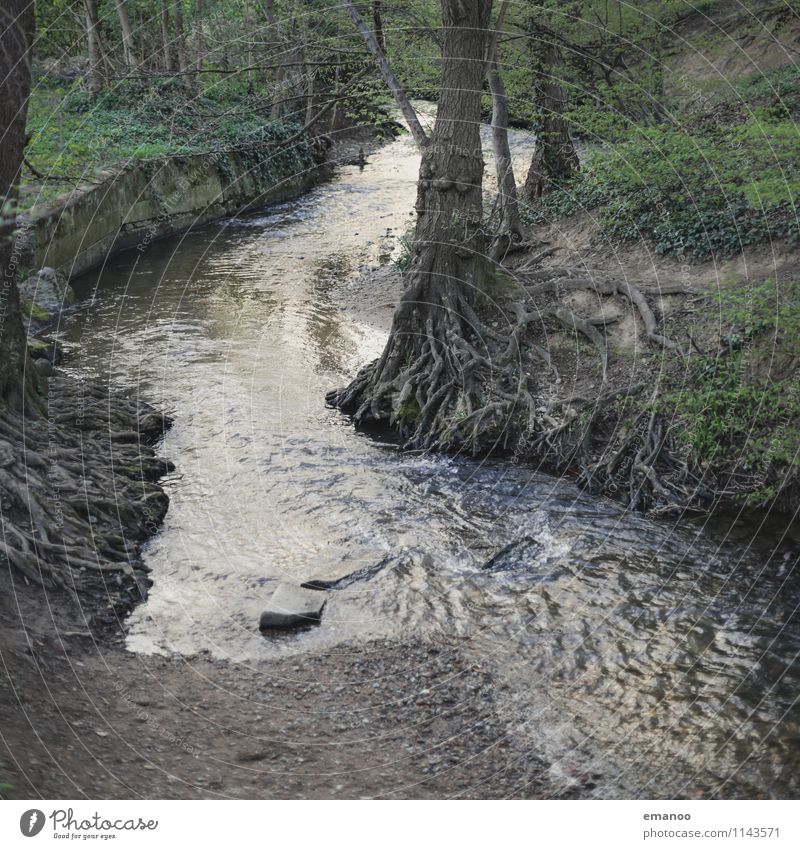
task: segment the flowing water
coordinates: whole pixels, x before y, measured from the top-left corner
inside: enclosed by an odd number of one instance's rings
[[[77,285],[83,304],[63,320],[62,333],[73,371],[98,374],[168,411],[176,420],[162,450],[179,468],[166,482],[172,503],[163,529],[145,549],[154,582],[150,597],[131,617],[128,647],[136,652],[192,654],[201,651],[236,660],[295,654],[376,638],[434,640],[490,660],[497,671],[499,703],[511,729],[549,762],[556,788],[592,775],[598,796],[796,796],[800,788],[800,757],[797,544],[774,529],[726,529],[648,521],[602,499],[580,493],[571,483],[502,462],[404,454],[358,432],[322,399],[381,348],[384,336],[367,305],[354,315],[337,307],[337,287],[351,285],[363,269],[387,262],[411,218],[418,158],[407,136],[374,152],[366,168],[342,167],[332,181],[260,215],[227,221],[117,256]],[[275,581],[338,577],[359,570],[360,578],[330,594],[321,626],[287,637],[261,637],[256,622]],[[513,134],[521,159],[529,152],[530,138]],[[480,568],[507,545],[490,571]]]

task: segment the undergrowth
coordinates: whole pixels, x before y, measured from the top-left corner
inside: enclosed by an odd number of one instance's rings
[[[778,286],[771,280],[745,289],[723,290],[715,296],[720,345],[717,351],[693,356],[680,380],[674,378],[657,403],[658,410],[671,418],[673,435],[684,445],[693,464],[700,469],[722,468],[731,474],[733,488],[739,489],[741,501],[760,505],[774,501],[782,489],[800,476],[800,375],[797,368],[796,341],[800,334],[800,282]]]
[[[800,239],[800,224],[796,205],[800,189],[800,166],[797,155],[800,144],[800,131],[794,119],[800,99],[800,75],[795,69],[783,70],[767,77],[743,81],[737,90],[740,99],[715,107],[704,115],[690,115],[654,126],[628,124],[622,128],[613,116],[607,117],[597,132],[608,132],[614,142],[591,151],[580,173],[569,182],[554,186],[546,197],[525,209],[530,223],[542,224],[587,210],[596,220],[602,237],[614,242],[648,241],[658,254],[697,259],[736,254],[745,246],[781,238]]]
[[[179,80],[170,80],[156,85],[125,79],[104,90],[94,100],[78,82],[71,83],[43,78],[38,80],[31,94],[27,128],[31,138],[26,150],[27,165],[23,174],[22,207],[52,199],[79,183],[93,181],[97,170],[131,162],[183,154],[194,154],[281,141],[294,135],[300,127],[271,120],[259,96],[248,94],[244,86],[225,82],[198,94]],[[300,167],[307,152],[306,142],[297,142],[291,147]],[[37,178],[30,167],[43,176]]]

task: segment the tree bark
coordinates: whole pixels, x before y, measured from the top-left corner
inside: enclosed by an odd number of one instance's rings
[[[116,6],[122,37],[124,62],[127,69],[134,69],[137,65],[135,50],[135,41],[129,18],[125,4],[125,0],[116,0]]]
[[[162,51],[164,66],[164,70],[168,71],[173,69],[171,42],[171,34],[169,8],[168,9],[167,0],[160,0],[160,15],[162,42]]]
[[[187,67],[183,15],[182,0],[173,0],[173,13],[175,37],[175,53],[178,70],[182,73],[186,72]]]
[[[271,108],[271,118],[277,121],[281,120],[283,113],[283,97],[285,70],[282,65],[275,70],[273,100]],[[277,52],[279,56],[284,57],[285,53],[281,48],[280,42],[282,41],[280,29],[277,19],[273,0],[266,0],[265,6],[267,19],[271,36],[273,50]]]
[[[537,97],[537,110],[540,117],[537,132],[537,139],[522,195],[528,201],[541,197],[556,182],[567,177],[579,168],[579,160],[572,141],[568,124],[564,116],[566,100],[563,90],[554,76],[559,62],[558,48],[552,47],[548,52]]]
[[[361,17],[351,0],[343,0],[343,4],[373,56],[386,84],[399,107],[409,126],[412,135],[420,148],[424,147],[428,141],[427,137],[412,106],[394,74],[390,65],[374,34],[369,28]]]
[[[480,97],[485,70],[486,40],[492,5],[484,0],[441,0],[443,26],[442,88],[435,126],[430,142],[423,147],[416,206],[417,221],[406,290],[395,313],[390,337],[380,359],[366,367],[346,390],[329,394],[328,402],[354,414],[356,421],[387,420],[400,426],[414,444],[446,446],[456,421],[471,414],[481,394],[474,374],[482,359],[476,348],[481,341],[471,319],[476,294],[481,288],[486,267],[482,221],[482,182],[483,164],[480,134]]]
[[[99,24],[96,0],[84,0],[84,7],[89,61],[90,65],[89,72],[89,90],[95,96],[103,87],[103,59],[99,34]]]
[[[203,55],[204,51],[203,10],[202,0],[195,0],[195,31],[196,35],[195,40],[195,47],[196,51],[195,58],[195,65],[197,73],[197,81],[200,82],[200,74],[202,70]]]
[[[384,55],[386,54],[386,47],[387,49],[385,34],[383,27],[382,14],[382,3],[378,0],[373,0],[372,5],[372,9],[373,25],[375,37],[377,43]]]
[[[508,112],[506,91],[499,68],[497,45],[510,0],[504,0],[499,12],[488,50],[487,65],[487,75],[492,101],[492,138],[498,188],[497,205],[499,212],[498,231],[490,250],[490,257],[496,261],[501,260],[513,245],[521,243],[523,239],[523,231],[519,209],[517,189],[508,135]]]
[[[34,387],[34,375],[27,353],[26,337],[21,316],[17,279],[19,253],[15,237],[18,184],[26,140],[25,128],[31,78],[31,47],[34,29],[33,4],[26,0],[4,0],[0,13],[0,30],[3,34],[0,50],[0,143],[2,150],[0,157],[0,290],[0,409],[20,412]]]

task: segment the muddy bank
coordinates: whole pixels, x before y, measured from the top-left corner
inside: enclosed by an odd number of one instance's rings
[[[372,643],[282,660],[236,664],[201,656],[161,658],[136,655],[77,636],[59,609],[60,596],[47,598],[53,605],[48,612],[28,587],[9,588],[7,575],[1,575],[0,704],[4,719],[0,760],[0,798],[541,798],[550,796],[545,765],[517,738],[509,721],[498,710],[495,700],[505,686],[494,680],[491,661],[478,665],[455,650],[422,644]],[[590,792],[592,776],[576,776],[572,797]]]

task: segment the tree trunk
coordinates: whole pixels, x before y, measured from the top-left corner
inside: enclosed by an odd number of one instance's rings
[[[196,52],[195,59],[195,65],[197,73],[197,81],[200,83],[204,49],[203,12],[202,0],[195,0],[195,34],[196,32],[195,45]]]
[[[492,99],[492,137],[498,187],[497,206],[499,213],[499,221],[496,236],[490,250],[490,255],[493,260],[500,261],[514,244],[520,244],[523,240],[523,231],[519,210],[517,189],[508,136],[508,112],[506,91],[499,68],[497,44],[510,0],[503,1],[489,46],[487,61],[487,76]]]
[[[84,6],[88,51],[90,67],[89,72],[89,90],[95,96],[103,87],[103,59],[99,35],[99,22],[98,18],[96,0],[84,0]]]
[[[372,5],[373,26],[375,38],[377,43],[384,55],[386,54],[386,41],[382,18],[382,3],[378,0],[373,0]]]
[[[169,9],[167,4],[167,0],[160,0],[160,16],[162,40],[162,51],[164,66],[164,70],[170,71],[173,67],[171,41],[171,35]]]
[[[0,15],[0,30],[4,32],[0,54],[0,142],[2,149],[0,160],[0,296],[0,410],[20,412],[34,387],[32,367],[27,357],[26,337],[22,321],[17,283],[18,249],[15,237],[18,184],[25,144],[25,128],[31,77],[31,47],[34,28],[33,5],[29,0],[4,0]]]
[[[186,57],[185,40],[183,16],[183,0],[173,0],[173,11],[175,38],[175,52],[178,70],[182,73],[186,71],[187,65]]]
[[[558,50],[552,47],[549,51],[537,97],[537,111],[540,117],[537,132],[537,140],[522,195],[528,201],[541,197],[554,183],[569,176],[579,168],[579,160],[572,142],[568,124],[564,116],[566,100],[563,90],[554,77],[559,61]]]
[[[483,164],[480,135],[480,96],[485,69],[486,39],[492,4],[484,0],[441,0],[443,23],[442,89],[435,127],[430,142],[423,147],[416,207],[417,221],[407,288],[396,311],[390,336],[381,358],[364,369],[347,389],[329,394],[329,402],[355,415],[356,421],[385,420],[398,425],[414,444],[447,447],[460,420],[468,419],[482,402],[475,371],[485,360],[478,351],[480,333],[475,327],[473,304],[486,268],[482,224],[482,180]]]
[[[137,64],[135,52],[135,42],[129,18],[124,0],[116,0],[116,5],[122,36],[124,62],[127,69],[134,69]]]
[[[244,9],[244,20],[246,32],[247,46],[246,56],[247,70],[247,88],[248,94],[252,95],[254,91],[253,28],[254,24],[251,7],[249,0],[245,0]]]
[[[267,0],[265,5],[266,13],[272,44],[272,50],[282,58],[286,55],[281,43],[282,39],[279,25],[277,19],[273,0]],[[280,65],[275,72],[273,94],[273,100],[271,108],[271,119],[278,121],[283,118],[283,96],[285,69]]]
[[[385,82],[409,125],[412,135],[420,148],[424,146],[428,140],[415,112],[402,88],[397,80],[391,67],[373,32],[369,28],[361,17],[351,0],[343,0],[343,4],[354,23],[374,57]],[[479,35],[483,44],[484,33]],[[491,7],[491,2],[488,2],[487,6]]]
[[[306,66],[306,71],[308,83],[305,115],[304,122],[305,126],[310,126],[312,120],[314,115],[315,77],[315,72],[312,66]]]

